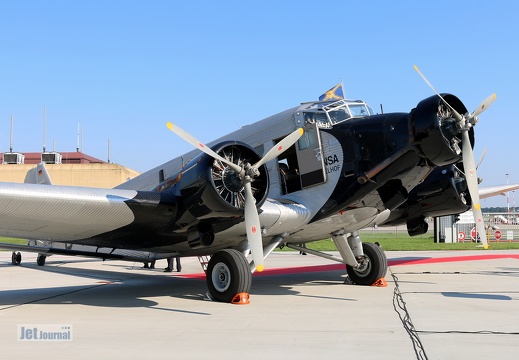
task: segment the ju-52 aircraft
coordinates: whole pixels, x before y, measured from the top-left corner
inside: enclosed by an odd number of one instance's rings
[[[375,114],[365,102],[343,99],[340,86],[332,89],[317,101],[305,103],[244,127],[206,145],[170,122],[169,129],[194,146],[195,150],[144,173],[112,189],[89,188],[52,185],[42,164],[30,172],[24,184],[0,183],[0,235],[30,240],[31,246],[0,244],[1,248],[38,252],[38,264],[43,266],[46,256],[57,253],[148,262],[173,256],[210,258],[205,269],[209,293],[216,301],[231,302],[237,294],[250,292],[252,272],[264,270],[264,260],[277,247],[287,246],[343,263],[352,282],[361,285],[371,285],[386,275],[388,259],[378,245],[361,241],[358,230],[371,226],[406,224],[410,236],[427,232],[426,217],[461,213],[472,207],[482,245],[487,246],[479,201],[478,185],[473,152],[474,129],[479,114],[494,102],[495,95],[490,96],[472,113],[452,94],[437,94],[419,102],[409,113]],[[301,247],[304,243],[332,238],[340,256],[333,256]],[[13,264],[21,263],[20,253],[13,253]],[[501,187],[494,194],[507,190]]]

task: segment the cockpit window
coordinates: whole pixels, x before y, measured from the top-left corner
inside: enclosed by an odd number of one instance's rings
[[[352,116],[347,112],[347,108],[343,108],[337,111],[330,111],[328,114],[330,118],[332,124],[335,124],[341,122],[350,118]]]
[[[366,116],[370,115],[370,113],[367,106],[364,104],[352,104],[348,105],[350,111],[353,117],[357,117]]]
[[[302,114],[303,118],[305,124],[312,123],[316,123],[319,128],[330,128],[334,125],[352,118],[376,115],[373,111],[365,102],[358,100],[349,100],[344,99],[334,102],[330,102],[310,103],[306,109]]]

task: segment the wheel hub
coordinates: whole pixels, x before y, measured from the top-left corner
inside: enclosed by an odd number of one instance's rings
[[[230,269],[226,264],[222,263],[217,263],[212,272],[212,282],[216,290],[220,292],[225,292],[229,287],[231,283]]]
[[[361,259],[358,259],[358,266],[353,270],[360,276],[365,276],[369,274],[371,268],[371,264],[369,260],[369,258],[365,257]]]

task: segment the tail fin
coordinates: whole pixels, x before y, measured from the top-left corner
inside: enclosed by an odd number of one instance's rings
[[[44,163],[43,162],[38,164],[36,168],[30,169],[27,173],[25,178],[24,183],[35,184],[39,184],[52,185],[52,182],[46,168]]]

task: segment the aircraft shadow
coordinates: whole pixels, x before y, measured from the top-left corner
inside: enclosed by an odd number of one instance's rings
[[[33,303],[62,305],[75,304],[98,307],[128,308],[141,307],[160,307],[161,297],[170,297],[198,301],[206,300],[207,288],[204,276],[190,276],[182,273],[162,274],[149,274],[144,271],[126,272],[109,271],[105,270],[47,266],[42,267],[32,264],[24,267],[31,267],[30,271],[41,271],[63,275],[98,280],[84,285],[56,286],[41,287],[36,284],[32,288],[11,290],[0,290],[0,310]],[[345,274],[340,271],[321,271],[319,272],[300,272],[292,274],[281,274],[261,276],[254,276],[250,296],[259,295],[292,296],[302,294],[293,287],[311,288],[319,285],[344,286]],[[339,300],[352,301],[357,300],[345,297]],[[184,310],[166,309],[170,311],[182,311]],[[322,297],[317,295],[306,295],[312,297]]]

